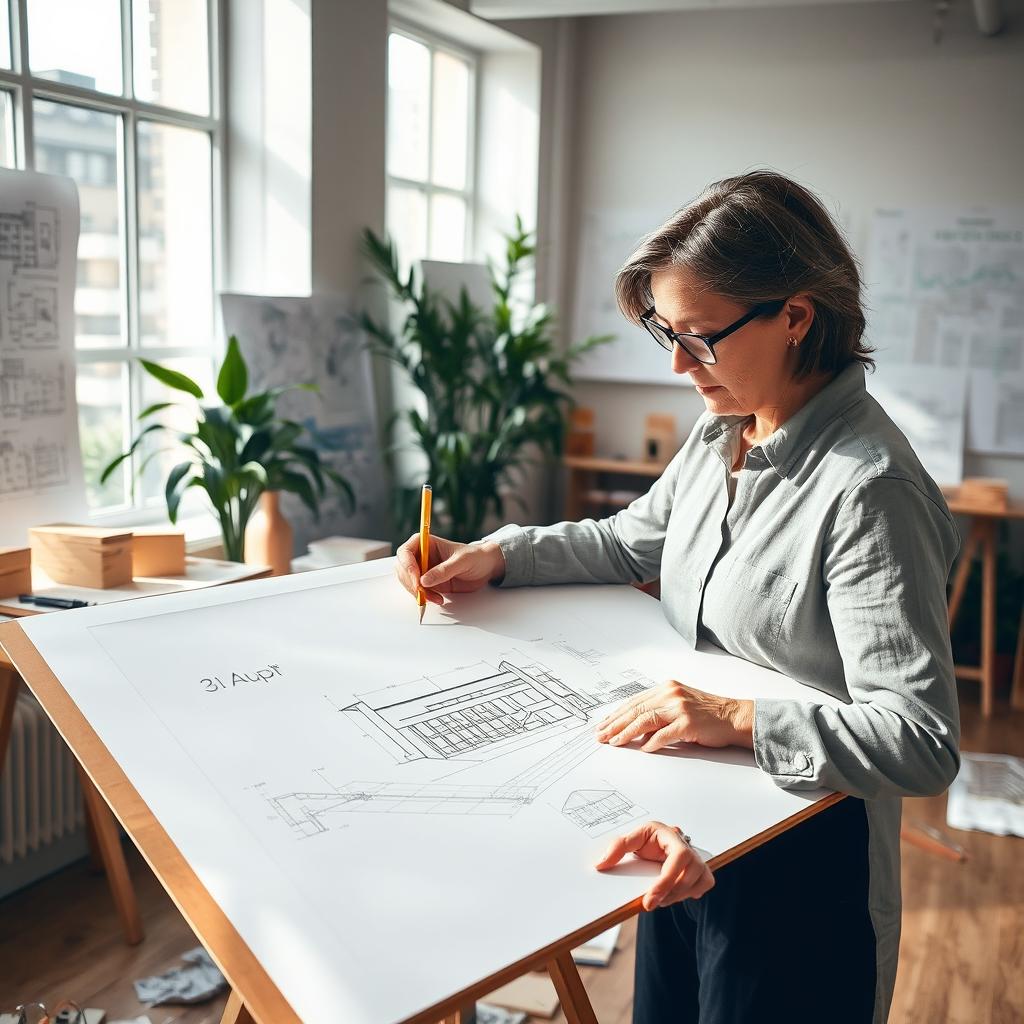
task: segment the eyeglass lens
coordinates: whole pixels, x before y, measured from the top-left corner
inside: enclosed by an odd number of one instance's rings
[[[700,337],[684,334],[677,334],[673,337],[663,326],[652,321],[644,320],[644,325],[661,347],[670,352],[674,350],[674,344],[676,340],[692,358],[704,363],[711,363],[715,362],[712,351]]]

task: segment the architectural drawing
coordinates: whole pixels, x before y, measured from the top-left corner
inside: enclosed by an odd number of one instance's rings
[[[28,361],[22,357],[0,358],[0,407],[5,417],[16,417],[21,420],[60,415],[65,411],[67,403],[67,391],[65,367],[59,360],[44,363],[40,361]]]
[[[26,527],[41,521],[75,521],[86,511],[74,371],[74,304],[79,223],[77,189],[71,180],[58,176],[0,169],[0,546],[23,542]]]
[[[596,697],[569,689],[543,667],[535,664],[528,670],[503,659],[495,669],[483,665],[478,676],[463,683],[393,703],[372,705],[363,700],[342,709],[365,730],[370,731],[405,762],[426,758],[457,758],[488,750],[498,744],[558,725],[587,723],[590,710],[599,705]]]
[[[323,771],[314,772],[323,789],[289,792],[266,798],[275,814],[301,838],[329,831],[328,819],[340,813],[380,813],[511,816],[533,803],[548,789],[593,754],[598,746],[590,728],[583,727],[544,758],[504,782],[489,784],[467,784],[446,780],[438,782],[356,782],[334,786]]]
[[[645,809],[635,804],[618,789],[598,789],[575,790],[567,797],[561,812],[569,821],[588,834],[595,837],[617,829],[647,814]]]
[[[57,441],[48,440],[42,437],[32,439],[16,431],[0,431],[0,499],[10,496],[68,484],[68,466],[65,446]]]

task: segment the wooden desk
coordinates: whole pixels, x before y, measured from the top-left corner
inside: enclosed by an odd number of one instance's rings
[[[596,478],[601,474],[631,476],[639,477],[646,486],[665,471],[667,464],[637,460],[629,460],[606,457],[566,455],[562,460],[569,473],[566,500],[565,518],[571,521],[581,519],[588,504],[587,492],[592,489]]]
[[[970,525],[953,582],[948,611],[948,621],[951,629],[960,608],[975,556],[980,554],[982,563],[981,664],[977,666],[954,666],[958,677],[980,682],[982,715],[989,718],[994,711],[995,688],[997,549],[998,527],[1003,520],[1024,518],[1024,504],[1012,503],[1002,510],[960,499],[956,489],[944,490],[950,512],[970,517]],[[1021,626],[1017,644],[1010,706],[1024,710],[1024,609],[1022,609]]]
[[[127,944],[134,945],[143,939],[143,930],[135,895],[126,865],[116,822],[79,759],[79,777],[82,788],[86,815],[87,836],[93,861],[105,871],[115,907]],[[241,579],[256,579],[269,575],[269,568],[258,566],[228,568],[228,564],[211,560],[190,558],[185,576],[179,580],[143,581],[126,588],[92,593],[82,588],[60,588],[49,585],[34,573],[35,592],[50,591],[60,595],[93,598],[99,601],[128,600],[178,589],[193,589]],[[0,772],[4,769],[12,729],[20,679],[5,649],[0,645]],[[0,600],[0,616],[16,618],[55,613],[19,603],[8,598]]]

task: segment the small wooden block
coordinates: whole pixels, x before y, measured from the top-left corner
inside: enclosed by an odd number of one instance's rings
[[[58,524],[29,529],[33,562],[56,583],[92,588],[103,589],[126,585],[132,581],[132,536],[130,531]]]
[[[576,407],[571,410],[569,416],[569,426],[565,444],[565,453],[569,455],[593,455],[595,448],[595,418],[593,409],[584,407]]]
[[[678,445],[676,431],[676,421],[674,416],[667,414],[650,414],[645,418],[644,460],[660,463],[667,463],[676,452]]]
[[[0,597],[8,597],[32,592],[31,574],[31,548],[0,548]]]
[[[158,528],[133,529],[132,540],[132,577],[177,577],[185,574],[185,537],[182,532]]]

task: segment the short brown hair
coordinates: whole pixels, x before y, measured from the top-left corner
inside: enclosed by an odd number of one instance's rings
[[[873,368],[872,349],[863,344],[865,318],[861,302],[861,280],[856,260],[841,233],[820,201],[807,189],[778,172],[760,169],[713,183],[656,230],[644,237],[617,275],[615,287],[619,308],[634,324],[653,305],[651,274],[672,267],[685,267],[715,293],[744,306],[786,298],[802,291],[811,297],[815,310],[814,320],[800,346],[796,374],[799,378],[815,372],[834,374],[855,360]]]

